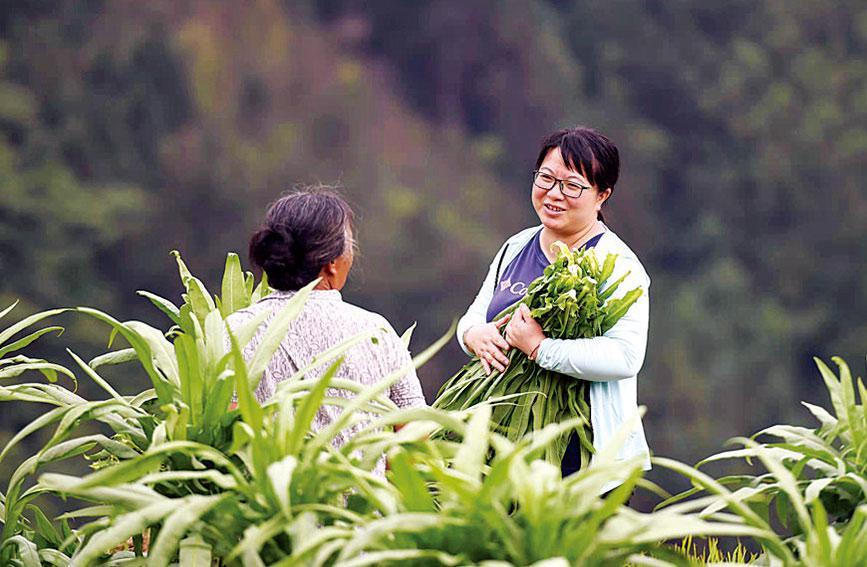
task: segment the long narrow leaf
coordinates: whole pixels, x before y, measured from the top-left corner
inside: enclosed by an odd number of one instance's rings
[[[64,327],[54,326],[41,329],[26,336],[12,343],[0,348],[0,358],[12,352],[15,352],[24,348],[42,336],[52,332],[57,332],[59,337],[63,332]]]
[[[0,333],[0,345],[2,345],[10,338],[22,330],[42,320],[68,311],[69,310],[64,308],[62,309],[55,309],[43,311],[32,315],[12,325]],[[3,314],[7,313],[11,308],[10,306]]]

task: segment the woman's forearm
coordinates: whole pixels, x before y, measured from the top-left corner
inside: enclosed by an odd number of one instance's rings
[[[625,379],[637,375],[643,363],[644,352],[618,340],[607,337],[598,337],[590,339],[579,339],[569,340],[547,339],[540,345],[535,361],[544,368],[570,376],[590,381],[609,381]]]
[[[605,336],[582,339],[546,339],[540,344],[535,362],[544,368],[577,378],[592,381],[606,381],[619,380],[635,376],[642,367],[646,351],[648,320],[648,301],[645,294],[630,310]]]

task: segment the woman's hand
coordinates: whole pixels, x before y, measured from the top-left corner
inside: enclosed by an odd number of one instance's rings
[[[479,357],[481,363],[487,374],[490,374],[493,368],[503,373],[510,360],[504,353],[508,351],[510,346],[500,333],[500,329],[510,320],[511,315],[506,315],[500,319],[487,324],[472,326],[464,333],[464,344],[472,353]]]
[[[541,327],[533,318],[527,305],[522,303],[515,312],[511,320],[506,329],[505,337],[509,345],[518,349],[523,352],[531,359],[535,359],[534,355],[541,342],[546,338]]]

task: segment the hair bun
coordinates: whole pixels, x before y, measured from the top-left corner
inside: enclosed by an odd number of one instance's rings
[[[313,280],[320,274],[322,267],[342,254],[347,244],[346,234],[353,217],[351,209],[338,194],[325,190],[297,192],[284,196],[269,207],[263,227],[254,234],[250,240],[249,255],[252,262],[266,272],[271,286],[280,290],[297,290]]]
[[[250,256],[253,261],[268,272],[288,270],[297,265],[301,259],[297,258],[297,247],[292,236],[289,232],[265,226],[254,234],[250,243]]]

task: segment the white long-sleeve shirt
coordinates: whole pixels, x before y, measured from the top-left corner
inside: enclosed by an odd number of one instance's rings
[[[625,273],[630,272],[613,296],[618,297],[639,286],[644,293],[619,321],[603,336],[586,339],[558,339],[546,338],[539,346],[536,363],[544,368],[591,382],[589,392],[594,446],[597,451],[606,445],[627,420],[631,419],[637,411],[637,376],[645,357],[649,319],[649,277],[635,254],[613,231],[608,228],[593,249],[602,261],[608,253],[618,254],[614,273],[608,281],[615,282]],[[486,313],[496,285],[495,279],[498,265],[501,273],[522,248],[530,242],[542,225],[526,229],[510,237],[495,255],[477,296],[458,323],[457,337],[463,351],[471,355],[463,341],[464,333],[472,326],[486,323]],[[618,458],[625,460],[643,456],[645,469],[650,469],[649,450],[642,425],[639,420],[618,453]]]

